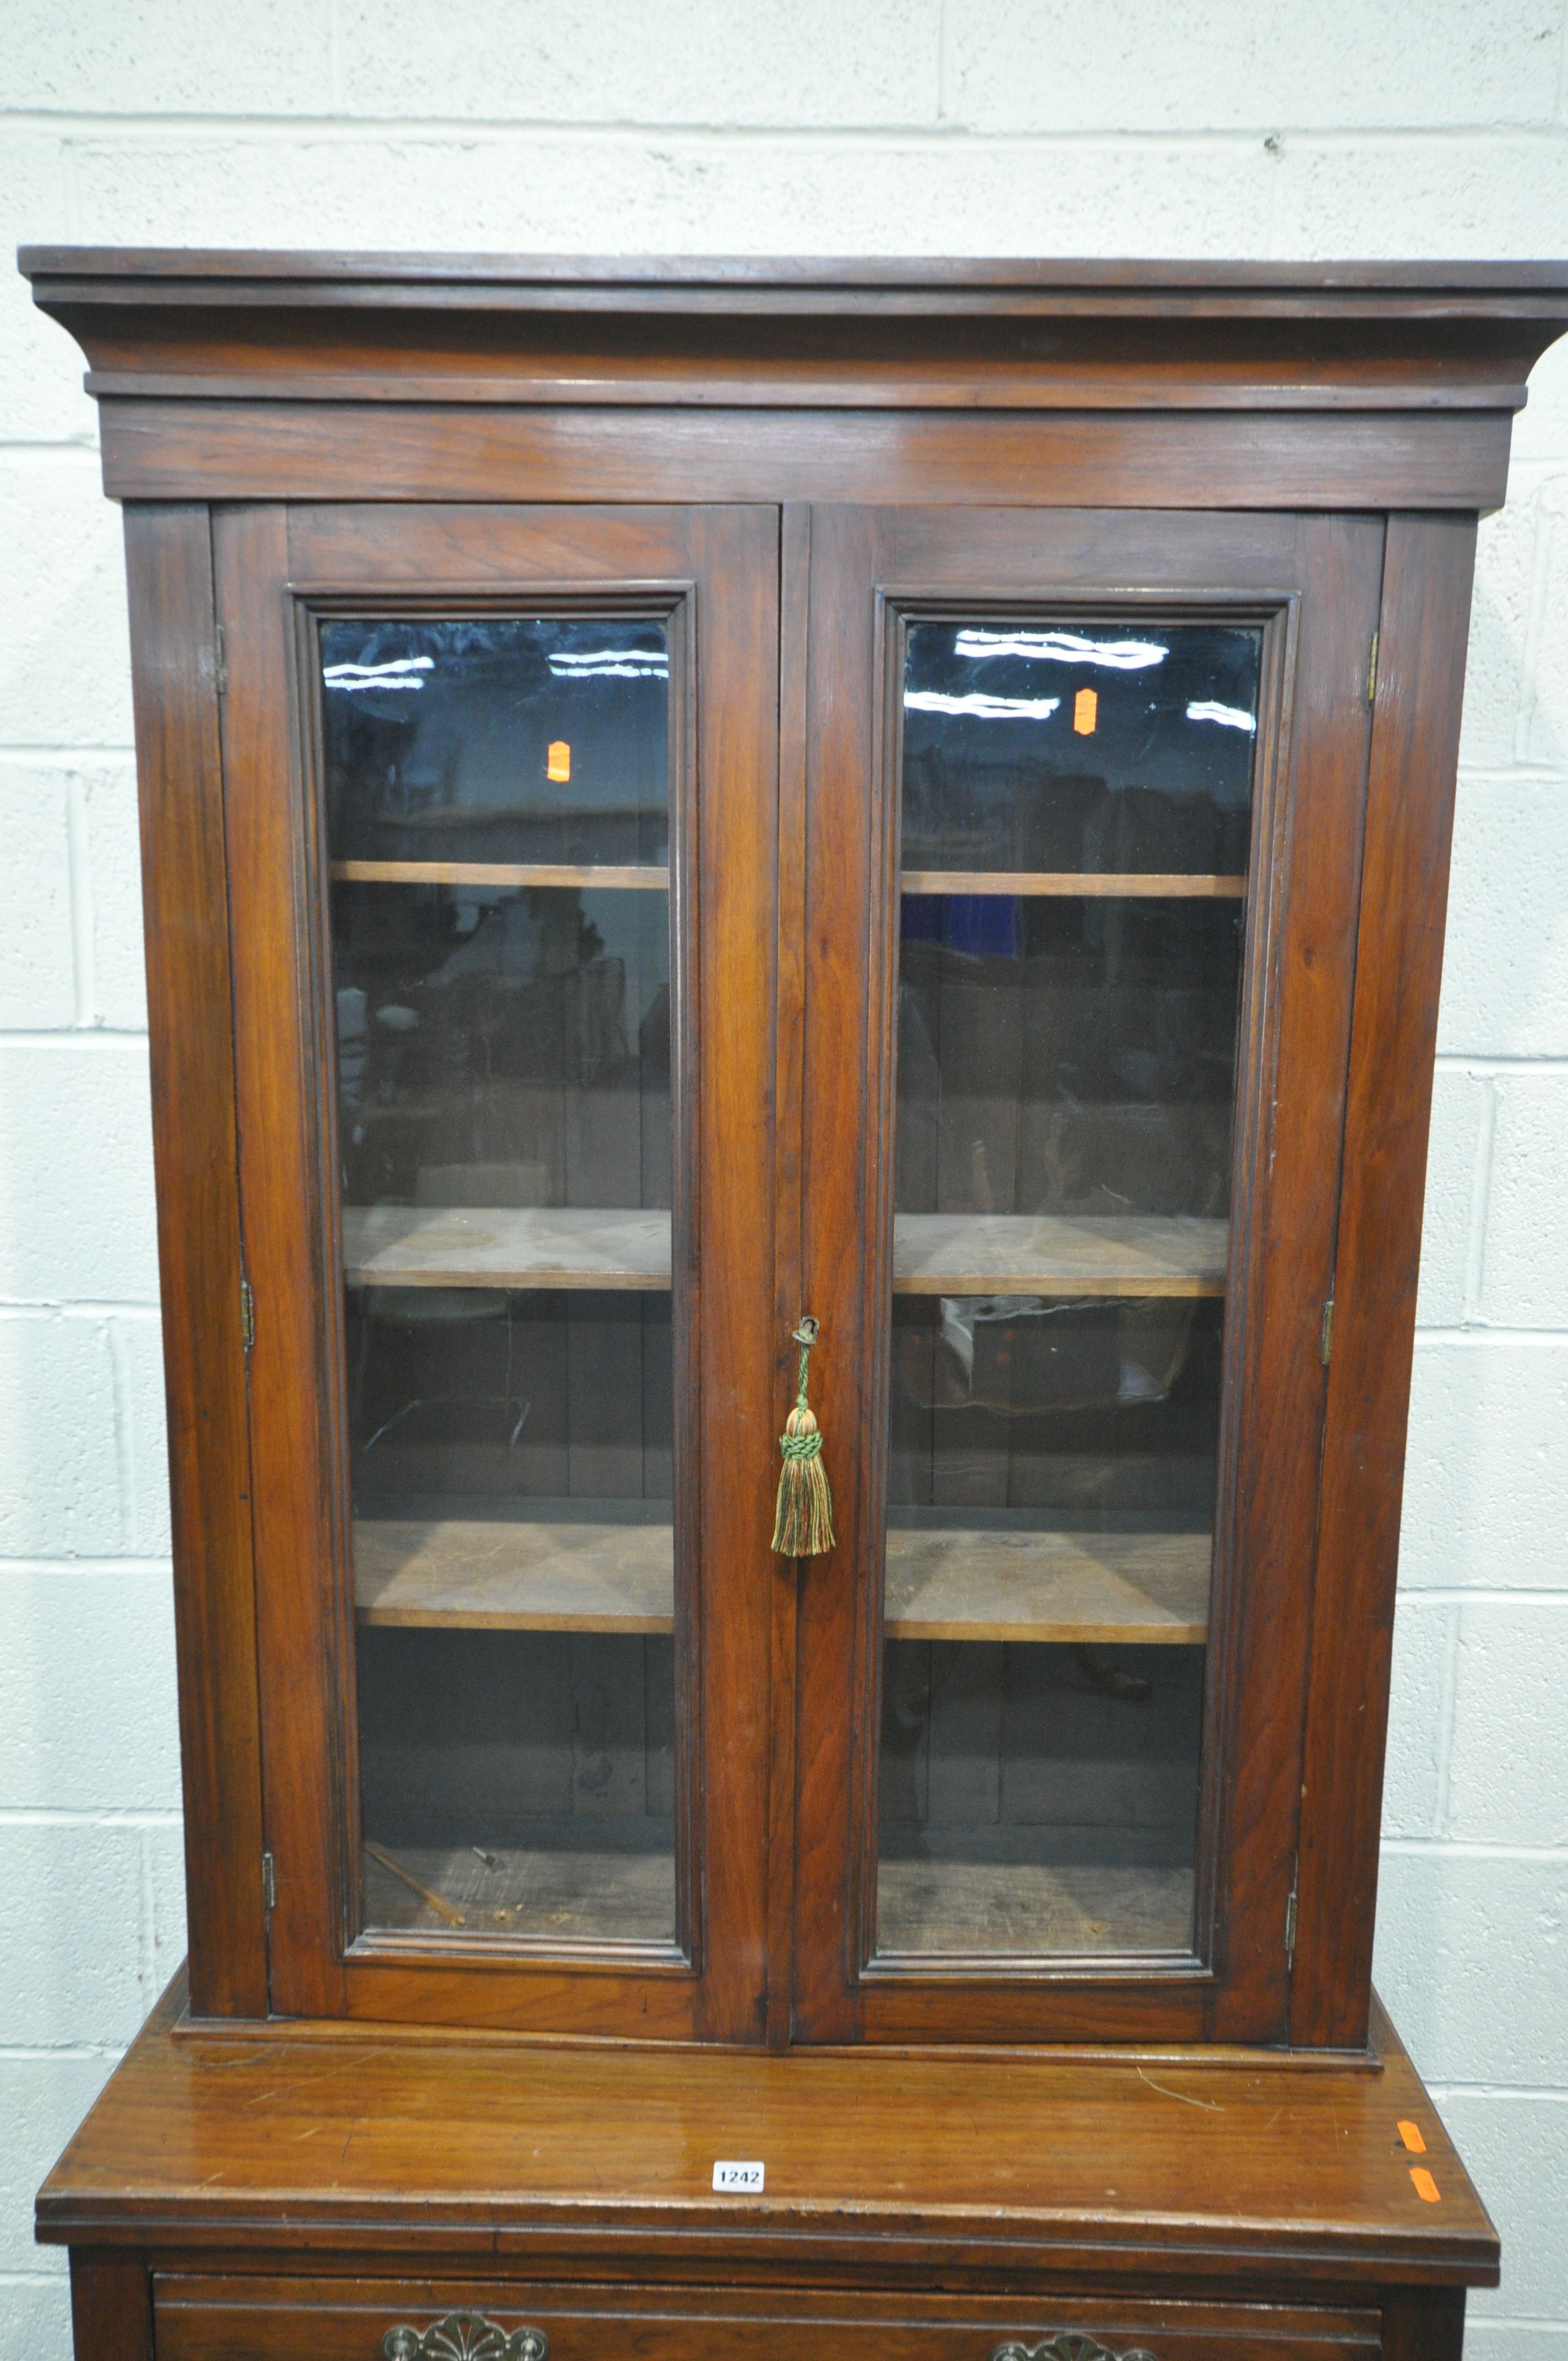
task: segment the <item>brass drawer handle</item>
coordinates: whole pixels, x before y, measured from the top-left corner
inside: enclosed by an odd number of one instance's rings
[[[996,2346],[990,2361],[1155,2361],[1155,2357],[1144,2348],[1128,2348],[1119,2355],[1080,2332],[1062,2331],[1047,2337],[1032,2346],[1013,2339]]]
[[[385,2361],[547,2361],[549,2344],[544,2333],[529,2325],[510,2333],[477,2312],[452,2312],[422,2333],[407,2325],[393,2326],[381,2341]]]

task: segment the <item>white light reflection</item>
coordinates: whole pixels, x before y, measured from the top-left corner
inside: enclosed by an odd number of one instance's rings
[[[905,708],[991,719],[1044,719],[1059,708],[1060,697],[1032,699],[1003,697],[977,692],[953,696],[943,692],[905,690]]]
[[[1189,703],[1186,708],[1186,719],[1196,721],[1208,721],[1255,734],[1256,718],[1242,708],[1234,708],[1213,700],[1201,700]]]
[[[1169,650],[1163,644],[1135,639],[1097,640],[1066,631],[990,631],[970,627],[956,632],[954,653],[979,660],[1001,656],[1089,664],[1120,670],[1144,669],[1162,663]]]
[[[551,673],[559,678],[584,678],[605,676],[668,678],[668,653],[663,651],[629,649],[583,653],[565,652],[553,653],[547,657]]]
[[[433,659],[427,655],[393,659],[377,666],[347,663],[323,667],[323,677],[325,687],[352,692],[362,690],[421,690],[425,684],[421,675],[433,668]]]

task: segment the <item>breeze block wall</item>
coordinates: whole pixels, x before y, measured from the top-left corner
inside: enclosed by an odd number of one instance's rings
[[[0,24],[0,247],[43,242],[526,250],[1323,257],[1550,256],[1568,249],[1563,0],[10,0]],[[77,348],[0,272],[0,2361],[59,2361],[70,2349],[62,2257],[30,2242],[31,2193],[182,1954],[179,1793],[126,638],[118,514],[104,499]],[[1488,2361],[1568,2361],[1568,357],[1549,357],[1518,429],[1508,508],[1481,529],[1411,1430],[1377,1969],[1381,1986],[1504,2232],[1504,2287],[1472,2301],[1471,2353]]]

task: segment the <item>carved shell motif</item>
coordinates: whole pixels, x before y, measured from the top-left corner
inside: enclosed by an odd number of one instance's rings
[[[990,2361],[1155,2361],[1155,2357],[1144,2348],[1129,2348],[1118,2356],[1089,2335],[1079,2332],[1066,2331],[1054,2334],[1032,2346],[1018,2341],[1008,2341],[996,2347]]]
[[[385,2361],[547,2361],[548,2339],[541,2330],[525,2326],[510,2334],[477,2312],[452,2312],[422,2333],[403,2324],[389,2330],[381,2344]]]

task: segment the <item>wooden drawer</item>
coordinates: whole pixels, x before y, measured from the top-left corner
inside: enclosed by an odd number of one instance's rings
[[[1120,2356],[1136,2349],[1166,2361],[1373,2361],[1382,2349],[1379,2313],[1250,2304],[1130,2301],[1124,2297],[1050,2299],[795,2290],[583,2287],[579,2285],[213,2277],[162,2275],[155,2282],[156,2361],[381,2361],[388,2332],[404,2326],[420,2337],[451,2313],[479,2313],[500,2333],[491,2341],[476,2323],[425,2343],[418,2361],[542,2361],[523,2342],[505,2352],[505,2340],[526,2326],[547,2339],[548,2361],[991,2361],[1003,2345],[1034,2349],[1067,2331]],[[1097,2361],[1091,2349],[1040,2355],[1039,2361]]]

